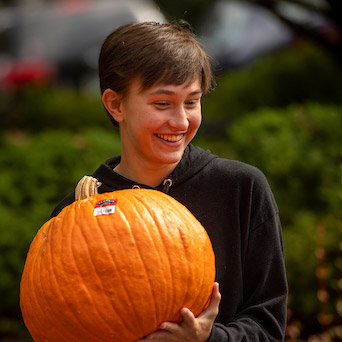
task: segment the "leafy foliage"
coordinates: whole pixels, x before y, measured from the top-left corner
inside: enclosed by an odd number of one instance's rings
[[[237,119],[246,113],[265,107],[281,108],[289,104],[313,102],[342,104],[342,88],[337,86],[342,78],[342,69],[337,66],[331,56],[314,45],[301,42],[289,49],[275,53],[256,62],[248,68],[241,70],[232,70],[223,75],[218,75],[217,80],[218,85],[216,90],[205,99],[205,115],[210,123],[219,119],[227,121]],[[299,48],[300,54],[296,53]]]
[[[15,317],[20,318],[19,299],[19,284],[24,263],[29,245],[40,226],[48,219],[54,207],[68,192],[72,192],[77,182],[83,175],[91,173],[99,164],[113,155],[120,153],[119,139],[117,134],[98,128],[79,133],[53,131],[32,135],[22,132],[8,132],[2,137],[0,160],[0,214],[1,218],[0,229],[0,271],[2,275],[0,279],[0,292],[2,300],[0,312],[0,335],[12,332],[18,328]]]
[[[55,130],[69,128],[67,130],[78,131],[85,127],[95,127],[110,128],[108,124],[109,120],[106,116],[104,108],[101,101],[100,96],[89,96],[89,94],[79,92],[75,92],[62,88],[57,88],[53,86],[44,88],[38,86],[22,88],[18,92],[8,93],[0,93],[0,112],[3,112],[1,130],[7,129],[19,129],[35,133],[51,129]]]

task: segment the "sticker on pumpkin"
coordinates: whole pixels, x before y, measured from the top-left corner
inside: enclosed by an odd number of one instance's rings
[[[96,203],[94,209],[93,216],[105,215],[114,214],[117,201],[118,200],[105,199],[107,200],[102,200]]]

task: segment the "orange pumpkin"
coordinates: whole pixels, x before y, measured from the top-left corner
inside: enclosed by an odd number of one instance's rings
[[[215,276],[215,262],[211,243],[205,230],[195,218],[184,206],[168,195],[154,190],[134,189],[94,195],[87,199],[77,201],[62,210],[60,214],[43,225],[31,244],[22,276],[20,301],[24,322],[35,341],[60,342],[104,342],[109,341],[132,342],[156,330],[159,324],[164,321],[181,322],[179,310],[186,305],[196,316],[208,305]]]

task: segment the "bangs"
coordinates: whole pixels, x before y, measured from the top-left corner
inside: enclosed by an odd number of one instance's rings
[[[189,82],[191,83],[196,80],[200,80],[202,90],[204,94],[211,88],[213,80],[211,65],[208,57],[192,32],[185,28],[180,26],[160,25],[162,26],[151,26],[151,30],[148,35],[143,36],[135,45],[136,49],[135,64],[132,68],[135,74],[140,77],[143,89],[149,88],[157,83],[180,85]]]
[[[153,71],[146,72],[141,75],[142,85],[142,89],[147,89],[151,87],[156,84],[164,84],[181,85],[185,83],[190,84],[197,80],[201,80],[201,87],[204,93],[208,91],[207,86],[203,87],[203,81],[202,72],[201,68],[191,67],[187,63],[183,66],[178,64],[172,67],[168,64],[167,68],[160,69],[157,65],[156,67],[158,68],[156,72],[151,72]]]

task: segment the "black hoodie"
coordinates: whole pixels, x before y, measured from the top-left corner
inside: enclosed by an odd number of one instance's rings
[[[155,189],[166,192],[187,207],[205,227],[211,239],[216,259],[216,280],[219,284],[222,297],[219,312],[210,336],[209,342],[237,341],[270,341],[279,342],[284,340],[286,316],[287,285],[285,271],[281,227],[276,203],[264,175],[255,167],[236,161],[220,158],[200,148],[188,145],[180,162],[170,176]],[[112,171],[120,161],[120,155],[103,164],[91,175],[101,182],[100,193],[135,187],[150,188],[149,186],[138,184]],[[56,215],[66,206],[75,201],[73,193],[64,199],[53,212],[52,216]]]

